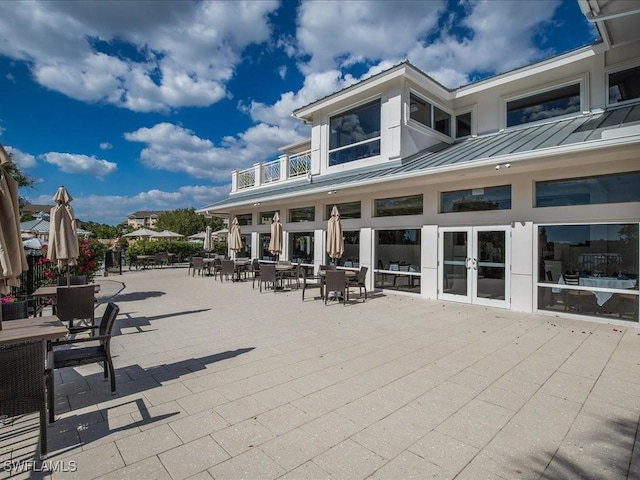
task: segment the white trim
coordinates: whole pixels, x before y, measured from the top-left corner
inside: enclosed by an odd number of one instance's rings
[[[405,126],[413,128],[423,133],[434,134],[440,139],[448,143],[452,143],[454,139],[453,135],[447,135],[435,129],[435,113],[434,108],[437,108],[445,113],[449,116],[449,130],[451,134],[454,130],[454,116],[450,109],[441,105],[441,104],[430,99],[430,97],[418,92],[413,88],[409,86],[407,96],[404,102],[404,114],[405,112],[404,122]],[[422,101],[430,106],[430,114],[431,126],[426,125],[416,120],[412,119],[410,113],[411,95],[415,96]]]

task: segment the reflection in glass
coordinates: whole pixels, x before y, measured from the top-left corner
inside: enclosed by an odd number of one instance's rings
[[[505,248],[506,244],[506,231],[477,231],[477,250],[478,254],[477,265],[477,276],[476,293],[477,297],[488,299],[504,300],[506,284],[505,282],[506,266],[505,256],[506,252]]]
[[[471,135],[471,111],[463,114],[456,116],[456,137],[459,138]]]
[[[342,257],[338,259],[332,259],[325,253],[325,263],[335,263],[339,266],[351,268],[359,268],[360,266],[359,258],[360,246],[360,230],[354,231],[343,231],[344,245],[344,251]]]
[[[631,172],[547,181],[536,182],[536,207],[568,206],[575,205],[587,205],[615,203],[640,202],[640,171]]]
[[[236,215],[238,222],[240,226],[247,226],[252,225],[252,214],[250,213],[246,214]]]
[[[290,260],[294,263],[313,264],[314,260],[314,232],[289,232],[289,244]]]
[[[511,209],[511,185],[505,185],[503,186],[488,187],[445,192],[441,192],[441,200],[440,213],[445,213],[475,211],[492,210]]]
[[[423,213],[423,196],[422,194],[409,196],[378,199],[375,200],[374,211],[374,216],[378,217],[406,215],[418,215]]]
[[[374,253],[377,266],[375,278],[375,287],[380,288],[400,290],[409,292],[420,293],[420,281],[421,259],[420,253],[421,243],[421,231],[417,229],[401,229],[399,230],[379,230],[375,232],[375,249]]]
[[[338,208],[340,215],[341,220],[348,219],[357,219],[361,218],[361,201],[356,202],[341,203],[337,203],[329,204],[325,205],[325,215],[324,219],[327,220],[331,217],[331,212],[334,205]]]
[[[242,250],[235,253],[236,257],[244,257],[251,258],[251,252],[252,254],[251,245],[251,234],[250,233],[246,234],[241,234],[242,244]]]
[[[329,159],[329,165],[336,165],[379,154],[380,150],[380,132],[381,104],[379,100],[330,118]]]
[[[265,212],[260,212],[259,217],[259,224],[262,225],[270,225],[272,222],[274,215],[276,211],[267,211]]]
[[[314,221],[315,217],[315,209],[314,205],[309,207],[305,207],[292,209],[289,210],[289,222],[301,222]]]
[[[640,98],[640,89],[638,88],[640,85],[640,66],[638,66],[633,68],[613,73],[609,75],[609,103],[612,104],[634,99]]]
[[[448,294],[455,295],[467,296],[468,292],[468,274],[467,265],[468,237],[467,232],[443,232],[443,267],[442,271],[443,279],[443,292]]]
[[[507,127],[544,120],[573,113],[577,113],[581,111],[580,104],[580,84],[574,84],[522,98],[507,103]]]
[[[276,257],[269,252],[269,245],[271,236],[270,233],[263,233],[259,234],[258,243],[261,254],[258,258],[262,260],[275,261]]]

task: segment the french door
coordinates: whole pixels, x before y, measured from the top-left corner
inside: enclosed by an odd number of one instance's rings
[[[489,226],[487,227],[448,227],[439,229],[439,299],[505,308],[510,308],[510,226]]]

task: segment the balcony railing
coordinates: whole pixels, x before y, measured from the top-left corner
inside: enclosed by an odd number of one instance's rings
[[[251,168],[233,172],[232,191],[250,188],[276,182],[280,182],[307,175],[311,170],[311,152],[305,152],[299,154],[288,156],[286,155],[276,160],[269,162],[256,164]]]

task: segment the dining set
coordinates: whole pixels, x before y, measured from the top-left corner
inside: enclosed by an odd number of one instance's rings
[[[111,359],[110,344],[112,328],[120,308],[114,303],[108,304],[99,322],[95,322],[95,294],[100,290],[97,284],[80,285],[42,286],[32,293],[33,299],[47,299],[52,308],[50,315],[43,315],[42,310],[29,312],[34,316],[11,319],[3,318],[0,325],[0,414],[7,420],[21,415],[38,412],[40,421],[40,458],[45,460],[47,453],[47,422],[55,422],[55,369],[100,362],[104,363],[104,377],[110,378],[112,394],[116,391],[114,366]]]

